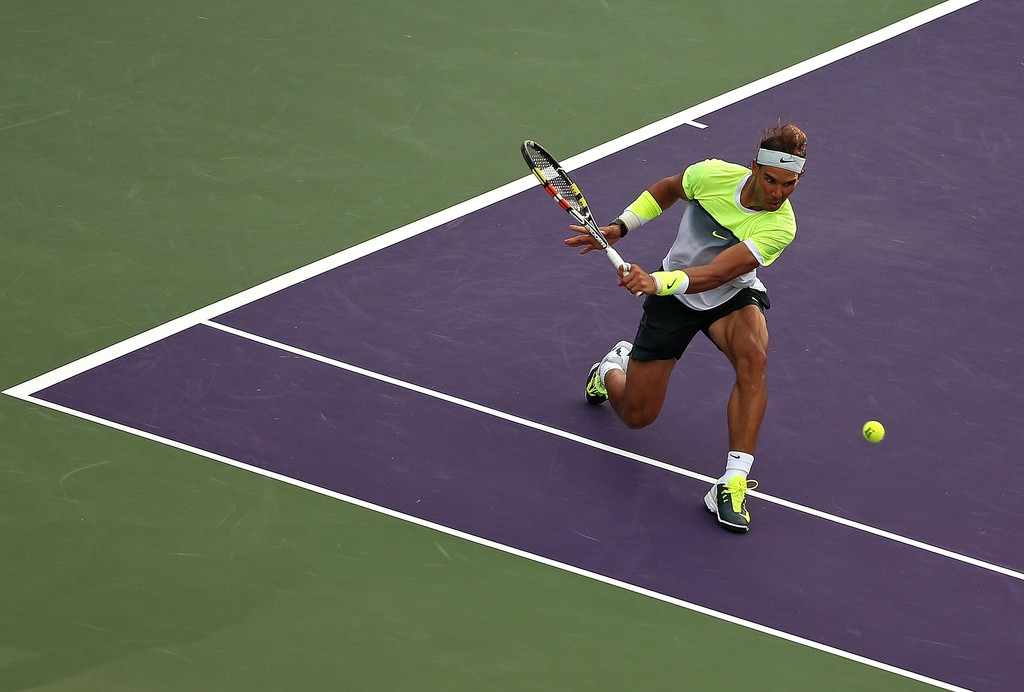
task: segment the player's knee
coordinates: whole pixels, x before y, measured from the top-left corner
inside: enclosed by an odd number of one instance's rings
[[[753,372],[757,372],[762,373],[766,371],[768,356],[766,350],[759,347],[749,349],[745,357],[747,368]]]
[[[658,411],[653,411],[645,409],[635,409],[625,412],[621,417],[623,421],[630,429],[637,430],[648,426],[654,422],[658,416]]]
[[[736,355],[735,364],[737,375],[741,380],[756,381],[763,381],[766,373],[768,356],[766,350],[756,346],[742,350]]]

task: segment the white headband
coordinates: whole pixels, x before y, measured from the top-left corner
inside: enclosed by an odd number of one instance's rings
[[[755,161],[760,165],[776,167],[799,173],[802,173],[805,162],[805,158],[782,152],[760,148]]]

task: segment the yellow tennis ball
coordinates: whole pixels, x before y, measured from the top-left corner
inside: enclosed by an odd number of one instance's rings
[[[880,422],[872,420],[865,423],[862,430],[864,438],[868,441],[874,443],[881,442],[885,435],[885,428]]]

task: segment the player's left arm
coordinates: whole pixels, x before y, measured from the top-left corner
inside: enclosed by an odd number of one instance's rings
[[[760,266],[759,261],[745,243],[739,243],[719,253],[709,264],[688,268],[684,271],[688,282],[682,290],[686,293],[698,293],[716,288]],[[620,280],[619,284],[634,292],[640,291],[649,294],[658,293],[658,283],[653,276],[634,264],[631,272]],[[664,281],[672,282],[674,272],[665,272],[666,276],[662,284],[665,288]],[[673,287],[670,282],[667,287]]]
[[[638,224],[645,223],[655,216],[659,215],[668,209],[676,202],[682,200],[687,200],[682,184],[683,174],[680,174],[662,179],[653,185],[623,212],[624,216],[647,195],[657,206],[653,214],[642,219],[633,215]],[[580,254],[585,254],[592,250],[600,248],[596,240],[592,239],[584,228],[578,225],[570,225],[569,229],[578,234],[563,241],[568,247],[580,247]],[[598,228],[611,245],[615,243],[622,237],[622,228],[616,223]]]

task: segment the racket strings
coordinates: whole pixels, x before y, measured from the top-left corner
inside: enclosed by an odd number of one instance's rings
[[[564,176],[559,170],[552,166],[540,169],[549,183],[566,201],[578,211],[587,215],[589,210],[581,202],[579,198],[580,194],[573,183]]]
[[[589,210],[581,198],[581,193],[550,156],[529,145],[526,150],[530,159],[531,166],[542,174],[546,182],[570,205],[585,216],[589,216]]]
[[[586,215],[588,210],[581,203],[579,199],[579,193],[575,190],[573,185],[560,175],[556,175],[551,181],[553,186],[565,200],[577,210]]]

